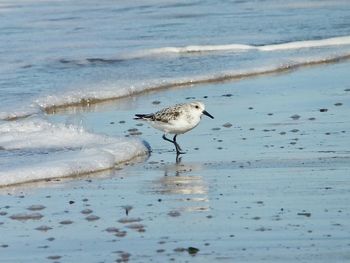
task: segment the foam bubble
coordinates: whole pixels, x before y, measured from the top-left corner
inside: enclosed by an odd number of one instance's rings
[[[147,154],[148,150],[144,143],[137,139],[111,137],[87,132],[83,128],[71,125],[53,124],[45,120],[38,118],[31,118],[29,119],[7,122],[0,124],[0,146],[3,155],[9,154],[12,157],[5,159],[0,168],[0,186],[15,184],[46,179],[72,176],[102,171],[113,168],[116,164],[130,160],[135,157]]]

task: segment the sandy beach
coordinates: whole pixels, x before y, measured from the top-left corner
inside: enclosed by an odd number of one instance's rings
[[[350,192],[348,183],[350,167],[349,113],[350,109],[349,61],[339,63],[306,67],[293,71],[231,81],[203,84],[150,93],[95,105],[89,108],[71,108],[46,116],[51,122],[79,121],[89,131],[115,136],[122,135],[141,138],[153,149],[150,155],[126,163],[102,173],[1,188],[0,223],[0,262],[219,262],[346,262],[350,260],[350,233],[349,214]],[[162,140],[160,132],[132,119],[135,113],[149,113],[169,105],[192,100],[204,101],[207,110],[215,119],[203,118],[200,125],[190,132],[177,138],[185,153],[177,164],[172,145]]]

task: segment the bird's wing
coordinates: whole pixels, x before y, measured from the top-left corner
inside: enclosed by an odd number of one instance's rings
[[[182,105],[183,104],[179,104],[169,107],[163,109],[154,113],[148,114],[135,114],[136,117],[133,119],[139,120],[143,120],[156,121],[160,122],[167,123],[171,120],[175,118],[179,115],[181,110],[180,109]]]

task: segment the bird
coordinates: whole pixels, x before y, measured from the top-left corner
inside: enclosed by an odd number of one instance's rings
[[[213,119],[215,118],[206,111],[204,103],[198,101],[193,102],[178,104],[162,109],[154,113],[146,114],[135,114],[134,120],[140,120],[148,122],[151,126],[155,128],[164,132],[162,138],[165,140],[174,144],[177,156],[184,153],[179,145],[176,140],[176,139],[179,134],[183,134],[191,130],[196,127],[199,123],[203,114]],[[166,137],[167,134],[174,134],[173,140]]]

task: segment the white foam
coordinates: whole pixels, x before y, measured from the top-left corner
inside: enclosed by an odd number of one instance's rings
[[[285,43],[281,44],[269,45],[261,46],[257,47],[258,50],[263,51],[272,51],[285,50],[289,50],[307,48],[312,48],[327,47],[332,46],[349,45],[350,43],[350,36],[346,36],[342,37],[337,37],[325,39],[317,40],[301,41]]]
[[[192,45],[181,47],[164,47],[152,49],[141,51],[136,52],[132,54],[121,56],[121,59],[133,59],[151,56],[157,56],[171,54],[197,53],[204,52],[233,51],[240,52],[252,50],[263,51],[267,51],[290,50],[308,48],[314,48],[332,46],[346,45],[350,45],[350,36],[344,36],[340,37],[336,37],[326,39],[316,40],[298,41],[278,44],[266,45],[257,46],[257,45],[234,44],[220,45]]]
[[[337,46],[350,45],[350,36],[343,36],[339,37],[316,40],[297,41],[277,44],[261,45],[254,45],[234,43],[221,45],[191,45],[179,47],[174,46],[164,47],[133,51],[129,53],[124,53],[113,57],[89,59],[63,59],[66,61],[75,63],[81,65],[89,65],[91,60],[94,61],[106,62],[127,60],[160,57],[166,57],[170,55],[189,55],[193,53],[200,53],[223,52],[223,51],[230,52],[245,52],[253,50],[254,51],[268,52],[286,50],[292,50],[309,48],[332,47]]]
[[[135,157],[147,154],[148,150],[144,143],[138,139],[120,138],[111,137],[103,135],[89,133],[82,128],[70,125],[68,126],[61,124],[53,124],[38,118],[32,118],[24,120],[7,122],[0,124],[0,145],[2,153],[12,153],[11,157],[0,166],[0,186],[59,177],[64,177],[95,172],[113,168],[116,164],[130,160]]]
[[[201,75],[172,79],[155,80],[147,82],[133,83],[135,85],[115,85],[100,87],[92,87],[91,90],[82,90],[72,91],[62,94],[39,99],[36,102],[40,107],[45,108],[67,106],[81,103],[85,105],[91,102],[97,102],[101,100],[106,100],[119,98],[133,95],[144,92],[188,85],[219,81],[252,76],[276,72],[311,64],[323,63],[335,61],[345,58],[349,58],[350,52],[344,52],[326,56],[324,55],[309,57],[294,57],[293,60],[277,61],[271,64],[258,67],[227,71],[214,73],[206,75]]]

